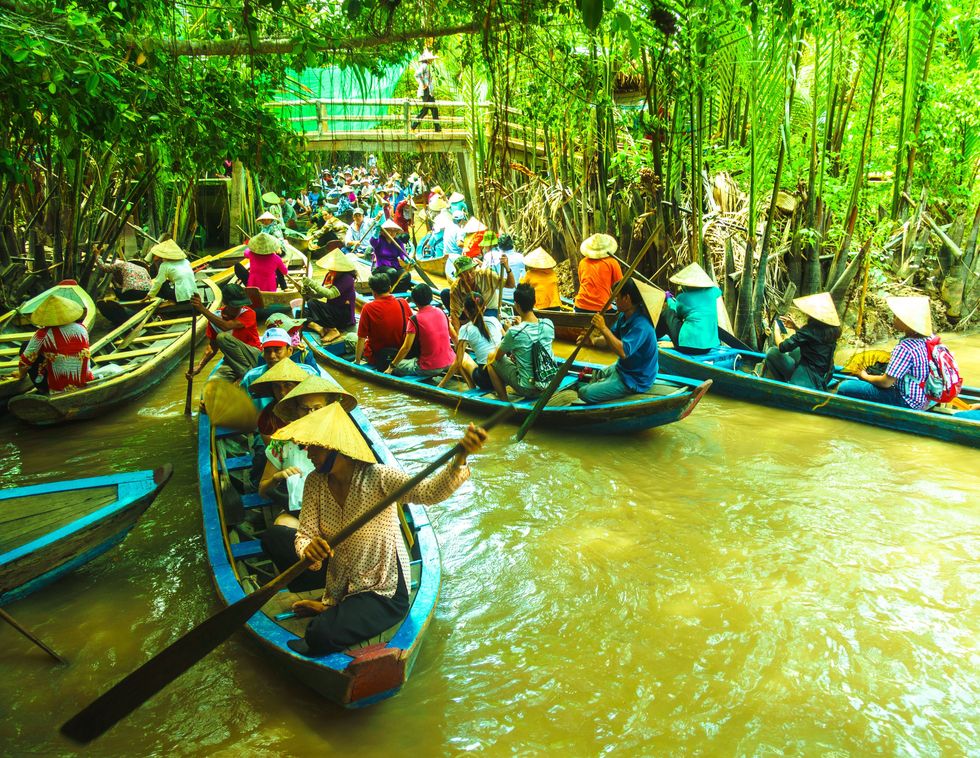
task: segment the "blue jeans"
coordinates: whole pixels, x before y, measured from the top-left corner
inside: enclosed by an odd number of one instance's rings
[[[897,387],[882,388],[860,379],[849,379],[840,383],[837,389],[837,395],[850,397],[900,407],[909,407]]]
[[[595,372],[591,383],[578,387],[578,396],[588,404],[596,404],[614,401],[633,393],[624,383],[618,372],[615,363]]]

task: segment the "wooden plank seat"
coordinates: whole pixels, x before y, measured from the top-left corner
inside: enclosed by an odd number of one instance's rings
[[[134,338],[130,344],[154,342],[164,340],[175,340],[181,336],[181,332],[164,332],[166,333],[142,335]],[[121,338],[117,341],[123,341],[124,338]]]
[[[258,557],[264,554],[260,540],[249,540],[244,542],[233,543],[230,545],[232,557],[237,560],[243,560]]]
[[[226,459],[226,467],[228,471],[240,470],[245,469],[250,467],[252,463],[252,457],[249,453],[245,455],[239,456]]]
[[[242,504],[247,509],[252,509],[275,505],[275,503],[257,493],[250,493],[242,496]]]
[[[149,347],[140,349],[104,354],[94,356],[90,359],[94,362],[110,362],[123,359],[126,359],[158,354],[160,349],[157,347]]]

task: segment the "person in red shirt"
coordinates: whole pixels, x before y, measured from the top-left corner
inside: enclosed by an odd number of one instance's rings
[[[411,294],[412,299],[418,309],[417,313],[409,319],[404,340],[398,352],[384,373],[393,373],[397,376],[437,376],[445,373],[455,360],[455,356],[450,337],[450,326],[448,318],[443,311],[431,305],[432,299],[432,289],[423,283],[415,286]],[[407,357],[416,340],[419,345],[418,357]]]
[[[580,286],[573,303],[576,311],[594,313],[600,311],[610,298],[612,289],[622,277],[622,271],[618,261],[611,256],[617,249],[616,240],[608,234],[597,233],[584,240],[580,247],[583,257],[579,263],[578,272]]]
[[[391,295],[391,281],[386,273],[376,273],[369,278],[369,285],[374,295],[374,300],[366,304],[361,310],[357,333],[358,338],[355,353],[355,363],[361,363],[362,357],[377,370],[385,370],[402,344],[408,321],[412,314],[409,305],[401,298],[397,298]]]
[[[188,379],[200,373],[219,350],[223,355],[224,361],[216,376],[234,382],[239,382],[246,372],[257,365],[261,352],[261,345],[257,324],[257,318],[242,287],[234,284],[227,284],[221,287],[223,306],[219,314],[211,312],[198,295],[191,296],[191,304],[194,310],[208,320],[207,333],[208,345],[193,372],[188,371],[186,375]]]
[[[413,198],[409,196],[397,204],[395,208],[393,219],[406,233],[410,233],[414,221],[414,217],[416,206]]]

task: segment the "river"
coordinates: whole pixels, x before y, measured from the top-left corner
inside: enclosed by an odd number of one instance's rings
[[[83,752],[89,756],[302,756],[347,751],[366,756],[399,754],[642,755],[976,755],[980,741],[980,582],[980,486],[977,450],[846,422],[755,406],[708,395],[689,419],[633,438],[598,439],[536,429],[519,445],[503,427],[473,464],[474,476],[453,499],[429,509],[441,545],[444,577],[439,607],[412,678],[399,696],[361,712],[336,709],[277,670],[244,635],[237,635]],[[193,423],[182,415],[184,382],[178,372],[142,401],[98,420],[42,431],[4,421],[0,484],[7,486],[174,463],[173,480],[120,548],[7,610],[72,662],[58,667],[9,628],[3,627],[0,740],[5,755],[74,755],[56,727],[92,698],[218,608],[205,558],[198,497]],[[339,376],[408,469],[420,467],[459,432],[469,417]],[[980,336],[949,338],[965,376],[980,377]]]

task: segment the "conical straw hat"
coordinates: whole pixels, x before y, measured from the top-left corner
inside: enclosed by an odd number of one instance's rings
[[[487,227],[474,216],[471,216],[461,230],[467,235],[487,231]]]
[[[912,330],[923,336],[930,337],[933,333],[933,326],[930,308],[930,299],[926,296],[914,296],[898,297],[886,297],[888,307],[900,321]]]
[[[271,235],[265,232],[256,234],[250,238],[248,246],[253,253],[260,255],[268,255],[279,252],[280,248],[279,241]]]
[[[312,375],[299,367],[297,363],[290,359],[280,361],[266,371],[250,385],[250,393],[256,397],[272,396],[272,384],[278,382],[291,382],[300,383]]]
[[[356,267],[354,263],[342,250],[338,248],[316,261],[316,265],[324,269],[336,272],[355,271]]]
[[[555,260],[549,253],[539,246],[524,256],[524,263],[526,267],[537,269],[551,269],[555,268],[557,264]]]
[[[692,263],[669,278],[669,281],[675,284],[695,288],[705,288],[716,287],[715,283],[702,267],[696,263]]]
[[[585,257],[593,259],[599,259],[607,257],[614,253],[618,247],[616,240],[610,235],[602,233],[598,233],[592,235],[584,240],[580,246],[580,251]]]
[[[264,203],[271,204],[278,204],[282,202],[281,199],[275,192],[270,191],[262,194],[261,199]]]
[[[352,459],[374,464],[377,459],[364,437],[340,403],[333,403],[328,406],[290,423],[275,433],[273,438],[283,440],[291,440],[299,445],[317,446],[336,451]]]
[[[428,209],[434,212],[439,212],[448,208],[448,204],[442,196],[438,195],[433,197],[428,204]]]
[[[449,196],[448,201],[451,205],[454,204],[465,202],[465,197],[461,192],[456,191]]]
[[[404,231],[400,225],[392,219],[388,219],[382,224],[381,228],[395,233],[402,233]]]
[[[267,211],[257,217],[256,220],[258,222],[271,222],[279,220],[273,215]]]
[[[187,257],[185,253],[174,240],[166,240],[153,246],[150,250],[151,255],[164,260],[181,260]]]
[[[327,404],[339,402],[345,411],[351,411],[357,404],[357,399],[332,379],[320,376],[308,376],[275,406],[275,414],[288,423],[300,418],[298,406],[299,399],[304,396],[320,394],[327,395]]]
[[[657,325],[665,300],[665,293],[664,291],[638,280],[634,280],[640,293],[641,298],[652,323]]]
[[[245,432],[253,431],[257,428],[259,412],[252,400],[240,386],[221,379],[212,379],[205,384],[203,395],[204,404],[213,425],[227,427],[236,431]]]
[[[72,300],[52,293],[31,313],[31,320],[34,325],[40,327],[54,327],[67,325],[77,321],[85,312],[85,308],[80,304]]]
[[[831,295],[826,291],[812,295],[793,299],[793,304],[806,315],[820,322],[833,326],[840,326],[840,320]]]

